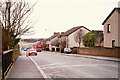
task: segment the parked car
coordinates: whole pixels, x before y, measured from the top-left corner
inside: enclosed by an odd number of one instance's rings
[[[29,57],[30,56],[33,55],[37,55],[37,53],[35,49],[30,49],[28,52]]]
[[[37,52],[41,52],[43,50],[41,48],[37,48],[36,50]]]
[[[25,51],[27,51],[27,48],[22,49]]]
[[[67,53],[72,53],[72,50],[69,48],[64,48],[64,52]]]

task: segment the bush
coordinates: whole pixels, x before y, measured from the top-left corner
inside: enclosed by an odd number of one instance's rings
[[[85,44],[82,44],[86,47],[93,47],[95,44],[95,34],[93,32],[89,32],[83,36],[83,43]]]
[[[47,51],[49,51],[49,48],[44,49]]]
[[[21,51],[19,54],[20,55],[22,55]]]
[[[59,51],[62,53],[64,53],[64,48],[63,48]]]
[[[72,52],[73,54],[77,54],[77,48],[74,48]]]

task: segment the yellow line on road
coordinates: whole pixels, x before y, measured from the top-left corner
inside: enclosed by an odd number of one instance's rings
[[[13,64],[9,70],[7,74],[8,75],[6,75],[4,80],[6,80],[8,77],[14,65],[14,62]]]

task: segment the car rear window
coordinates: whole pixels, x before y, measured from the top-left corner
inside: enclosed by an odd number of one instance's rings
[[[34,50],[29,50],[32,51],[37,51],[33,49]]]

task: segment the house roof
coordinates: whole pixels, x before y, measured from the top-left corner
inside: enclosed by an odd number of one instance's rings
[[[91,30],[94,32],[104,32],[101,30]]]
[[[59,44],[58,39],[54,40],[56,41],[51,42],[51,45],[54,46],[58,46]]]
[[[89,32],[90,30],[83,26],[76,26],[78,27],[74,27],[70,29],[59,36],[67,36],[79,29],[83,27],[84,28],[88,30]]]
[[[50,40],[58,36],[60,34],[54,34],[56,35],[52,35],[49,39]]]
[[[109,19],[112,14],[116,11],[119,13],[120,13],[120,8],[114,8],[112,11],[104,21],[103,21],[102,25],[104,25],[105,22]]]
[[[42,41],[43,42],[45,42],[49,40],[48,38],[47,38]]]

